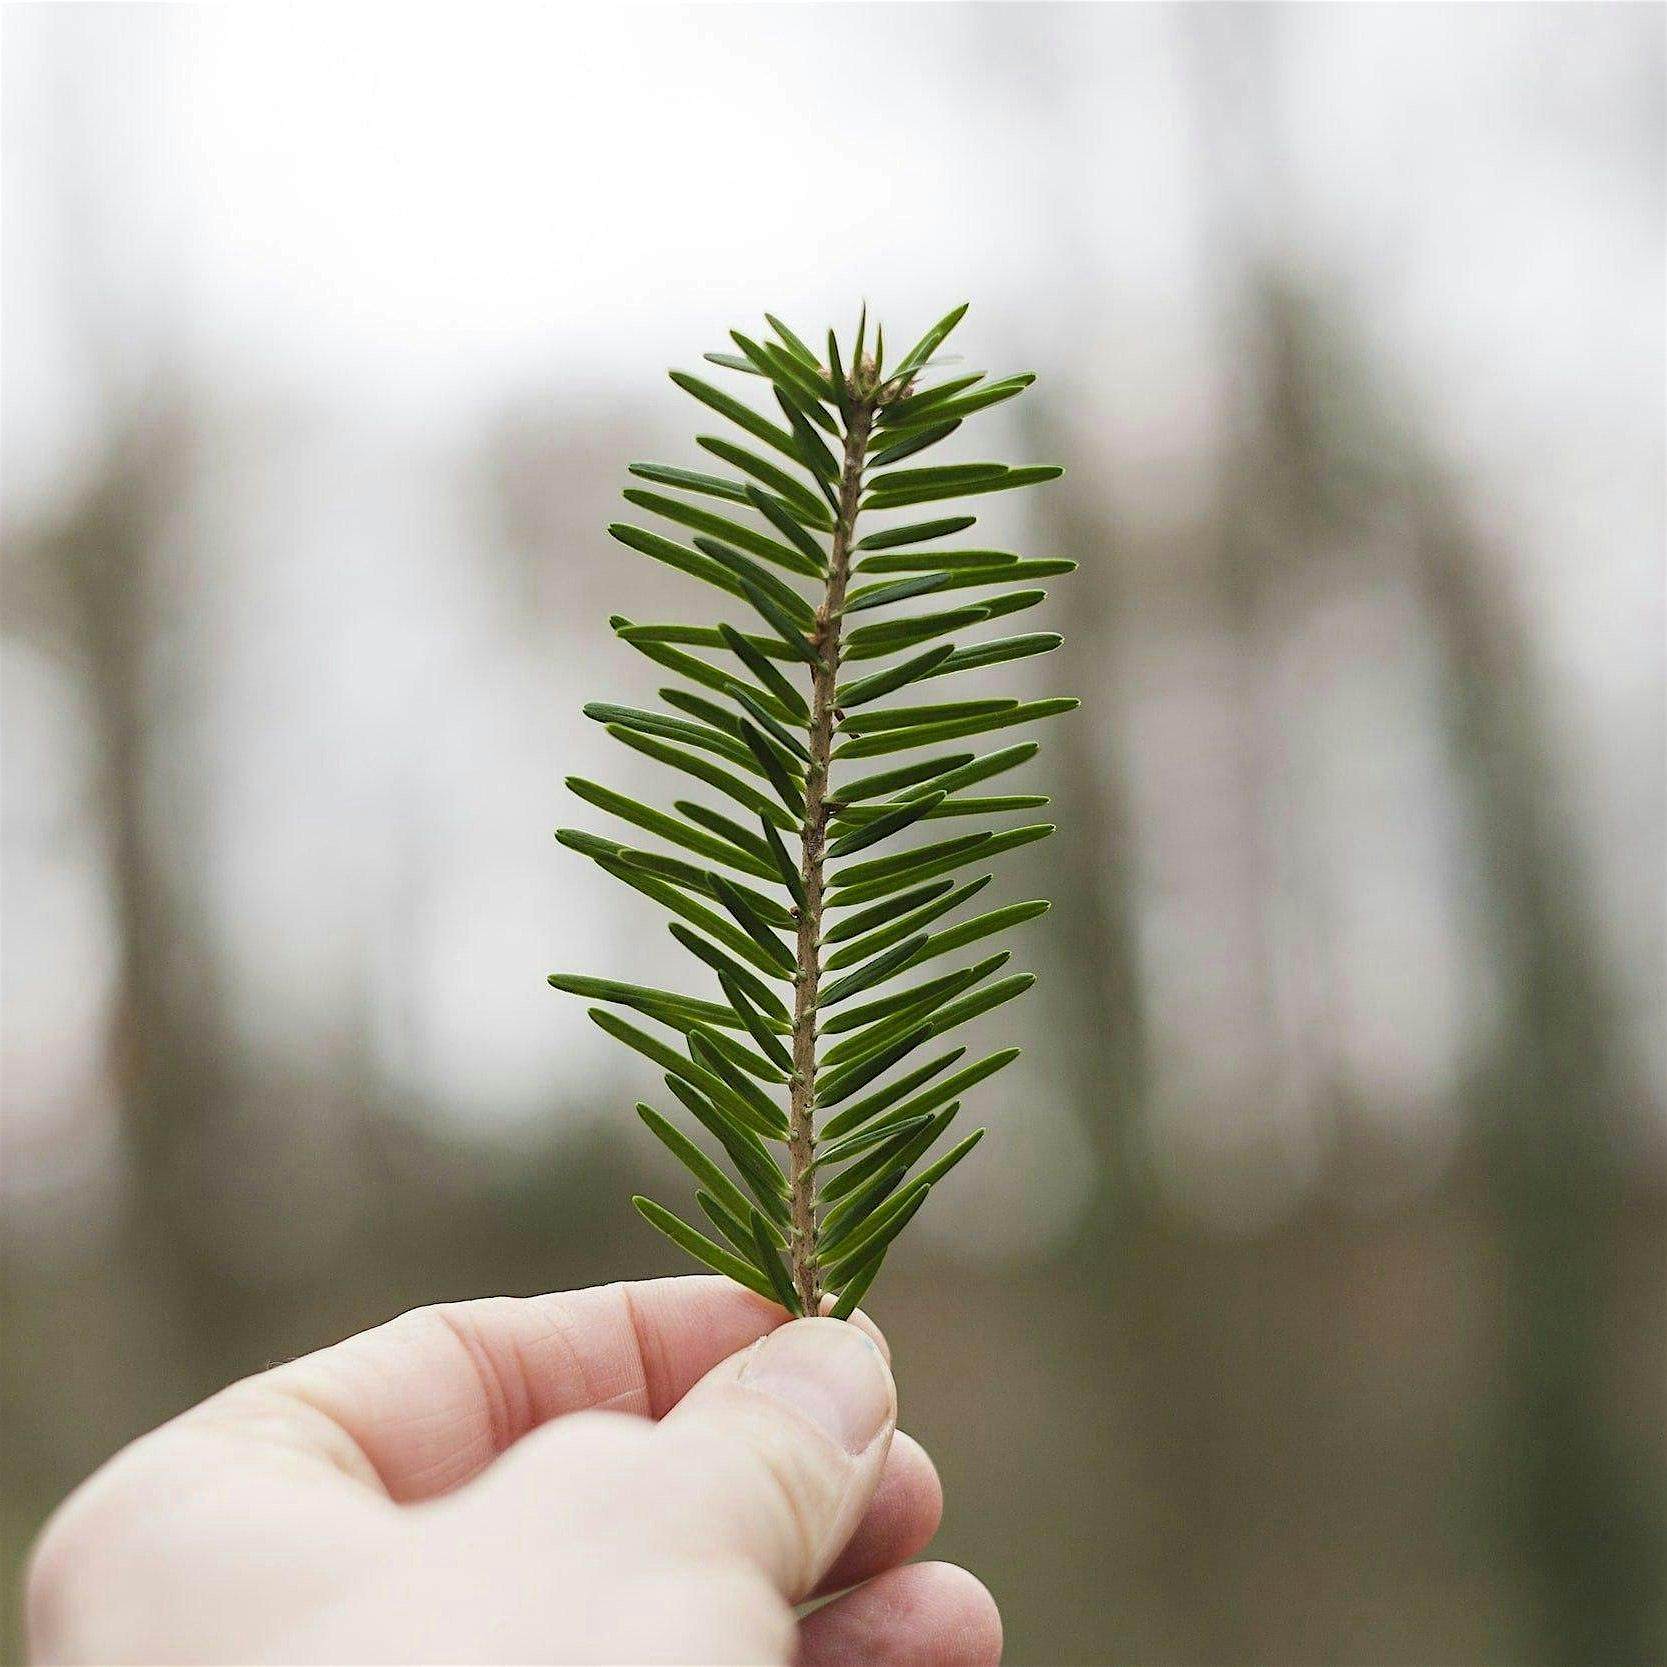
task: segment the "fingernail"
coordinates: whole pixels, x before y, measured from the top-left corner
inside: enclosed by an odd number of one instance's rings
[[[877,1347],[860,1329],[844,1321],[814,1318],[792,1322],[771,1333],[756,1349],[740,1375],[741,1383],[788,1405],[811,1420],[850,1454],[864,1452],[894,1416],[891,1380]]]

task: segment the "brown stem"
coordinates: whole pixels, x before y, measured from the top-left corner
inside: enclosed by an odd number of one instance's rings
[[[820,662],[814,673],[801,866],[804,900],[798,924],[792,1049],[794,1069],[790,1108],[789,1157],[792,1220],[791,1257],[793,1282],[806,1314],[818,1313],[822,1295],[818,1264],[814,1177],[815,1129],[816,1019],[823,898],[823,853],[828,815],[828,767],[832,746],[843,605],[848,581],[851,544],[861,490],[863,464],[874,414],[871,396],[853,400],[847,431],[839,494],[839,511],[832,539],[825,596],[817,614],[815,640]]]

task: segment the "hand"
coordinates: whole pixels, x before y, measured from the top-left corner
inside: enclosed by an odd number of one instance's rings
[[[984,1587],[950,1564],[905,1564],[933,1535],[942,1506],[938,1479],[922,1448],[895,1431],[895,1393],[882,1338],[866,1321],[796,1320],[720,1278],[684,1278],[518,1299],[501,1298],[416,1310],[370,1332],[234,1385],[123,1450],[62,1506],[37,1545],[28,1583],[31,1646],[38,1661],[250,1662],[681,1662],[985,1664],[1000,1659],[1000,1621]],[[855,1587],[796,1623],[795,1602]]]

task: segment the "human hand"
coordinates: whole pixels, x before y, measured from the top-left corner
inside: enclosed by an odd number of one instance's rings
[[[585,1662],[983,1664],[999,1660],[1001,1628],[991,1597],[973,1577],[948,1564],[905,1564],[933,1535],[942,1506],[938,1479],[922,1448],[895,1431],[896,1398],[882,1338],[864,1321],[796,1320],[724,1279],[681,1278],[520,1299],[498,1298],[418,1310],[345,1342],[236,1384],[124,1449],[63,1504],[37,1544],[28,1582],[33,1655],[41,1662]],[[856,1588],[796,1622],[794,1603],[848,1587]]]

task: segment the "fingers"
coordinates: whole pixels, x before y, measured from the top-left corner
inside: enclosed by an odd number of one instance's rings
[[[795,1602],[814,1589],[846,1544],[876,1493],[894,1432],[897,1404],[890,1372],[878,1347],[862,1331],[838,1321],[818,1318],[793,1322],[707,1375],[654,1431],[659,1484],[645,1528],[667,1549],[710,1558],[732,1558],[755,1569],[782,1597]]]
[[[670,1484],[667,1523],[718,1554],[730,1553],[757,1568],[782,1596],[795,1601],[813,1589],[848,1541],[876,1492],[896,1422],[895,1389],[882,1355],[866,1335],[837,1321],[811,1318],[782,1327],[747,1354],[712,1371],[658,1428]]]
[[[896,1431],[875,1496],[851,1539],[817,1587],[819,1593],[833,1592],[860,1583],[919,1554],[937,1532],[942,1512],[942,1489],[934,1464],[921,1446],[903,1431]]]
[[[801,1625],[797,1667],[996,1667],[1002,1652],[1002,1625],[993,1598],[976,1578],[952,1564],[926,1563],[896,1568],[814,1612]]]
[[[665,1500],[664,1449],[652,1428],[636,1420],[579,1418],[551,1424],[529,1438],[455,1499],[474,1512],[484,1534],[488,1522],[534,1523],[531,1534],[545,1548],[566,1533],[617,1532],[620,1506],[628,1506],[631,1517],[621,1536],[628,1543],[641,1540],[640,1516]],[[937,1530],[942,1514],[942,1488],[933,1463],[922,1447],[903,1431],[895,1431],[873,1497],[846,1544],[817,1583],[813,1595],[826,1595],[858,1584],[907,1561],[925,1548]]]
[[[785,1322],[784,1311],[721,1277],[703,1275],[520,1298],[494,1298],[415,1310],[385,1325],[233,1387],[188,1419],[210,1409],[223,1422],[246,1415],[268,1427],[274,1413],[291,1415],[295,1445],[383,1489],[398,1502],[431,1497],[465,1482],[531,1429],[564,1414],[595,1407],[659,1417],[714,1365]]]

